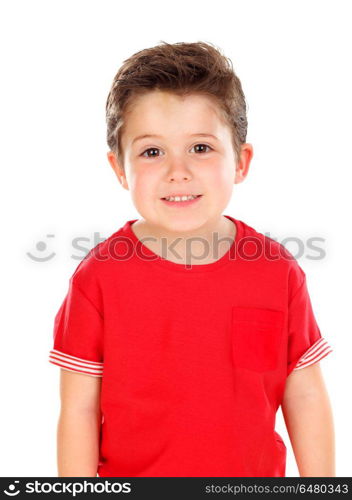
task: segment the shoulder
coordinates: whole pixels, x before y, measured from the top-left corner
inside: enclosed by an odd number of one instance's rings
[[[111,272],[111,264],[116,261],[122,261],[121,256],[125,255],[126,250],[125,225],[113,233],[103,241],[99,243],[89,251],[85,257],[81,260],[71,276],[70,281],[75,285],[83,290],[87,290],[98,287],[105,275]]]
[[[245,258],[251,258],[252,255],[256,255],[260,262],[272,272],[279,272],[286,279],[288,289],[293,290],[300,288],[305,280],[306,276],[304,271],[294,255],[280,242],[257,230],[240,220],[242,226],[241,231],[241,239],[239,249]]]

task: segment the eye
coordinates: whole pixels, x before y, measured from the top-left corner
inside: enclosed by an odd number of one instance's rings
[[[150,158],[158,156],[159,155],[154,155],[154,154],[150,156],[150,155],[145,156],[145,153],[148,153],[150,151],[161,151],[157,148],[156,148],[152,147],[154,148],[149,148],[142,153],[141,156],[143,156],[147,158]]]
[[[152,147],[154,148],[149,148],[142,153],[141,156],[143,156],[147,158],[151,158],[159,156],[155,154],[149,155],[148,152],[153,151],[153,152],[157,151],[161,151],[157,148]],[[196,145],[192,147],[196,147],[201,146],[202,148],[208,148],[211,150],[214,150],[209,145],[205,144],[196,144]],[[209,151],[204,151],[205,150],[201,151],[198,150],[198,152],[207,152]],[[144,154],[148,153],[147,154],[147,155]]]
[[[212,150],[212,148],[206,144],[196,144],[194,147],[200,146],[204,148],[204,147],[206,148],[210,148],[208,149]],[[204,151],[202,152],[208,152],[206,151],[202,150]]]

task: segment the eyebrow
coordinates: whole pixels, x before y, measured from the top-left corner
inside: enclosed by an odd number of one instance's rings
[[[157,138],[161,139],[164,137],[159,135],[153,134],[144,134],[139,136],[138,136],[133,139],[132,144],[138,141],[139,140],[146,138]],[[207,137],[211,137],[215,139],[215,140],[219,140],[215,135],[207,133],[195,133],[190,135],[192,136],[190,137],[196,136]]]

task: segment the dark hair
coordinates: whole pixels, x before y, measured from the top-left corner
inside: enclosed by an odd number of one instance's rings
[[[110,148],[116,155],[123,168],[123,153],[121,145],[121,137],[124,131],[124,116],[135,97],[156,90],[168,91],[180,96],[192,94],[202,94],[214,100],[218,105],[222,116],[232,130],[233,147],[238,159],[240,154],[240,145],[246,141],[247,129],[246,103],[240,80],[234,72],[231,60],[225,57],[214,45],[203,42],[187,43],[181,42],[172,44],[162,41],[160,45],[144,49],[134,54],[124,61],[114,78],[106,103],[107,141]]]

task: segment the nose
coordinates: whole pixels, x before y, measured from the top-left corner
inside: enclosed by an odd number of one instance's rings
[[[192,176],[190,170],[185,165],[185,161],[179,160],[174,160],[170,162],[168,171],[167,176],[168,181],[182,181],[191,179]]]
[[[171,181],[184,180],[189,180],[190,178],[190,176],[185,176],[187,175],[182,176],[178,176],[172,175],[173,176],[169,176],[169,180]]]

